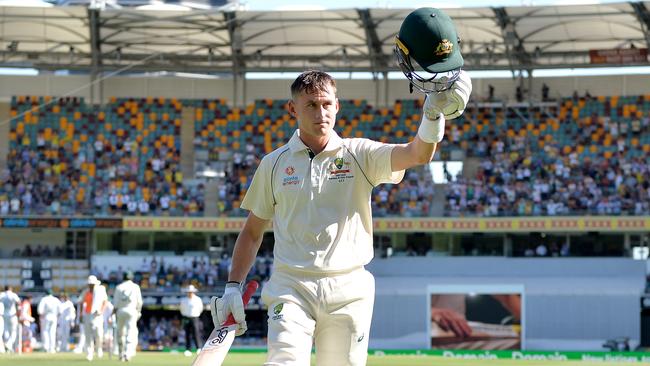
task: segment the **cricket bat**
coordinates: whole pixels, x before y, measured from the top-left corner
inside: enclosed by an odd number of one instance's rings
[[[213,330],[199,353],[192,364],[192,366],[221,366],[234,340],[237,326],[232,313],[222,326]],[[242,296],[244,305],[246,305],[259,286],[258,281],[249,281]]]

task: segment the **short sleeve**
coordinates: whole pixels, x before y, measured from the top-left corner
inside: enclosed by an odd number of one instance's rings
[[[364,165],[363,169],[369,180],[375,186],[384,183],[390,183],[397,184],[404,178],[405,170],[392,172],[391,155],[395,144],[388,144],[367,139],[354,139],[354,143],[358,145],[352,149],[360,155]]]
[[[268,154],[260,163],[255,173],[251,184],[245,195],[240,207],[250,211],[256,216],[262,219],[268,220],[272,219],[274,212],[273,198],[271,185],[272,175],[272,168]]]

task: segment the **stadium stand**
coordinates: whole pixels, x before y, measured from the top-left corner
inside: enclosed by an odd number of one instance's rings
[[[185,185],[180,168],[180,116],[183,108],[194,108],[194,147],[207,155],[228,157],[225,175],[218,188],[217,210],[220,215],[237,216],[247,215],[239,207],[260,158],[287,141],[296,128],[296,122],[286,111],[286,100],[259,100],[243,109],[229,107],[223,99],[203,100],[152,98],[114,98],[104,107],[88,106],[82,98],[63,98],[40,111],[31,111],[36,105],[51,101],[50,97],[19,96],[12,99],[11,114],[22,118],[12,120],[8,171],[3,172],[0,190],[0,215],[65,214],[202,216],[204,212],[204,184]],[[450,216],[526,216],[584,214],[647,214],[650,210],[647,184],[649,171],[646,156],[650,151],[650,95],[627,97],[575,97],[535,104],[480,103],[470,106],[464,116],[447,125],[447,137],[441,145],[442,152],[463,151],[468,159],[481,158],[475,173],[465,172],[447,185],[444,215]],[[391,108],[374,108],[363,100],[343,100],[336,130],[344,137],[366,137],[382,141],[405,142],[417,131],[421,100],[397,100]],[[372,206],[376,216],[426,217],[432,215],[433,197],[433,183],[427,167],[412,171],[402,184],[379,187]]]
[[[99,252],[91,257],[91,274],[95,275],[111,289],[121,282],[125,271],[134,271],[134,282],[138,283],[144,292],[151,291],[159,292],[178,293],[185,287],[191,284],[203,291],[214,291],[223,287],[228,275],[230,264],[230,257],[226,254],[214,260],[209,259],[205,252],[176,255],[162,252],[144,253],[138,254],[131,252],[127,255]],[[264,281],[269,279],[273,261],[270,255],[258,257],[249,276]]]

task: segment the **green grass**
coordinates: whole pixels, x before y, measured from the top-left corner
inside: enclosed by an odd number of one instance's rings
[[[460,360],[429,356],[402,356],[391,355],[387,356],[370,356],[366,366],[503,366],[533,366],[537,365],[550,366],[586,366],[623,365],[627,363],[568,361],[560,361],[554,362],[550,361],[508,360]],[[0,354],[0,365],[23,366],[57,366],[80,365],[114,365],[121,364],[115,357],[110,361],[106,355],[103,359],[95,359],[92,363],[87,361],[83,355],[69,353],[51,355],[38,352],[33,354],[15,355]],[[141,352],[129,363],[123,365],[134,366],[190,366],[194,357],[186,357],[179,353]],[[228,355],[223,366],[261,366],[265,359],[265,353],[233,353]]]

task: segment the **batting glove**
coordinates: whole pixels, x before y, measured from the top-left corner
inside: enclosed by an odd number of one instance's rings
[[[458,78],[454,83],[451,88],[442,92],[436,92],[427,94],[424,106],[424,115],[430,120],[436,120],[441,112],[447,121],[461,116],[465,109],[472,91],[472,84],[469,75],[463,70],[461,70]]]
[[[237,283],[227,283],[223,296],[220,298],[216,297],[212,297],[210,303],[212,317],[215,328],[221,327],[227,320],[231,313],[238,326],[235,334],[238,336],[244,334],[248,328],[245,319],[245,314],[242,296],[241,285]]]

